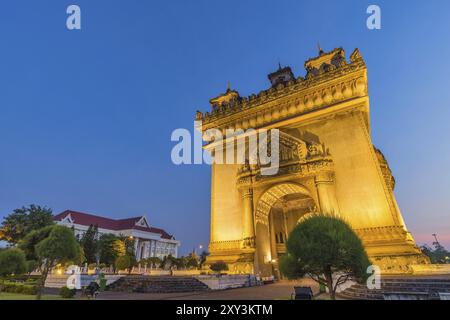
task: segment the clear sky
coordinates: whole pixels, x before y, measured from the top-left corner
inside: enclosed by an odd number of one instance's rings
[[[279,61],[284,65],[290,65],[297,76],[304,75],[303,62],[317,54],[317,41],[326,51],[342,45],[349,55],[355,47],[359,48],[368,66],[373,141],[385,154],[397,180],[396,195],[406,222],[419,244],[432,241],[431,234],[437,232],[444,244],[450,246],[450,144],[447,140],[450,132],[450,4],[449,0],[419,1],[333,1],[193,0],[189,1],[89,0],[9,0],[0,4],[0,217],[23,205],[34,203],[51,207],[55,213],[69,209],[120,218],[145,214],[153,225],[164,228],[182,241],[182,254],[201,244],[206,246],[209,238],[210,169],[207,165],[174,167],[170,157],[172,131],[177,128],[192,128],[196,110],[209,111],[208,99],[226,90],[227,81],[244,96],[268,88],[267,74],[276,69]],[[66,9],[69,4],[78,4],[82,11],[82,31],[66,30]],[[368,4],[378,4],[382,11],[382,30],[370,31],[366,26]]]

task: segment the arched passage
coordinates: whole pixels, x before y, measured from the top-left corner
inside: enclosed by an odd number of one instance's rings
[[[272,275],[280,276],[278,269],[278,260],[279,256],[285,253],[285,246],[288,235],[296,225],[298,220],[315,209],[316,205],[308,189],[301,185],[291,182],[287,182],[274,185],[263,192],[257,202],[255,215],[256,225],[257,256],[259,271],[263,276]]]

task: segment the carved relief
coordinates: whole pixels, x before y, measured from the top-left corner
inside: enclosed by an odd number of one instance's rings
[[[380,150],[374,147],[379,163],[383,176],[387,186],[393,191],[395,188],[395,179],[392,174],[392,172],[388,164],[388,163],[383,154]]]
[[[280,131],[279,149],[280,165],[277,177],[291,174],[295,174],[299,177],[304,177],[315,174],[322,171],[333,171],[333,164],[330,153],[324,144],[316,141],[304,141],[285,132]],[[249,159],[237,170],[237,182],[238,186],[250,185],[254,182],[265,180],[269,180],[274,177],[261,175],[259,163],[253,166],[249,165]],[[272,153],[269,134],[267,143],[268,155]],[[246,154],[250,156],[254,156],[254,159],[258,159],[255,154],[251,155],[247,148]]]

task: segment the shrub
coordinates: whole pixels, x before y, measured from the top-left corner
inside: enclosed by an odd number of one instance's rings
[[[72,299],[74,297],[76,293],[76,289],[70,289],[67,287],[62,287],[60,290],[60,296],[65,299]]]
[[[25,257],[25,253],[21,250],[16,248],[9,248],[11,249],[2,250],[0,253],[0,276],[5,276],[13,274],[24,274],[27,270],[27,266]]]
[[[223,271],[227,271],[228,269],[228,267],[226,263],[222,261],[218,261],[210,265],[210,269],[215,272],[220,273]]]
[[[22,285],[22,294],[29,295],[36,295],[37,293],[37,286],[35,285]]]
[[[4,283],[0,284],[0,291],[10,293],[14,293],[28,295],[35,295],[37,292],[37,286],[35,285],[26,284],[14,282],[6,281]]]

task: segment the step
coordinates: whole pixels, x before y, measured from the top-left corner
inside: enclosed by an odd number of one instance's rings
[[[108,287],[109,290],[116,291],[136,292],[159,293],[191,292],[198,291],[205,291],[210,289],[207,286],[195,278],[191,277],[163,276],[127,276]]]
[[[446,294],[450,293],[450,278],[389,278],[387,279],[382,279],[381,284],[381,289],[374,290],[370,290],[364,285],[360,284],[356,284],[340,293],[339,295],[345,298],[354,299],[384,299],[384,295],[400,296],[410,296],[410,298],[425,299],[434,294],[442,293]]]

